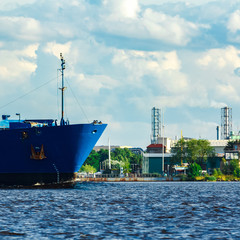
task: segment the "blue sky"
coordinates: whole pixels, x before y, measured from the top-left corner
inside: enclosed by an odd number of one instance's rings
[[[60,80],[57,71],[60,65],[59,55],[61,51],[66,61],[66,75],[67,87],[66,114],[72,123],[85,122],[97,119],[110,124],[97,145],[107,145],[109,136],[112,144],[146,147],[150,143],[151,125],[151,110],[153,106],[164,109],[165,123],[165,134],[170,137],[180,136],[182,130],[184,136],[197,138],[216,139],[216,126],[221,124],[221,107],[230,106],[233,110],[233,131],[240,130],[240,113],[239,109],[240,97],[240,76],[235,72],[240,65],[240,0],[202,0],[198,2],[194,0],[73,0],[66,1],[44,0],[0,0],[0,113],[14,115],[20,111],[22,118],[60,118],[60,94],[57,90]]]

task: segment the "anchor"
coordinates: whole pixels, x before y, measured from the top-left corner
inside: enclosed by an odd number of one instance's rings
[[[38,160],[42,160],[46,158],[47,158],[44,153],[43,143],[41,146],[41,148],[40,152],[36,152],[36,151],[32,144],[31,145],[31,154],[30,158],[33,159]]]

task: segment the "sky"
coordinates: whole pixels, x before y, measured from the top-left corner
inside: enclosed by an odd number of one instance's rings
[[[221,124],[221,108],[227,106],[232,108],[233,131],[240,131],[240,44],[240,0],[234,0],[70,0],[66,1],[60,0],[0,0],[0,114],[10,114],[14,119],[19,112],[22,119],[37,118],[45,118],[60,119],[60,71],[60,53],[62,53],[66,63],[65,77],[67,90],[65,92],[66,100],[65,111],[70,123],[80,123],[91,122],[96,119],[109,124],[97,145],[107,145],[109,138],[112,145],[132,146],[145,148],[150,144],[151,134],[151,111],[153,107],[160,108],[164,113],[164,135],[173,139],[180,136],[182,131],[185,137],[212,139],[217,138],[216,127]]]

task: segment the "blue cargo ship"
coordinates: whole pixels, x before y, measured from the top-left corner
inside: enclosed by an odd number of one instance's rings
[[[0,121],[0,185],[21,185],[48,184],[59,184],[74,181],[78,170],[79,170],[105,129],[107,125],[96,120],[91,123],[83,124],[70,124],[64,118],[64,77],[65,61],[61,55],[61,61],[62,87],[60,88],[62,92],[62,111],[60,124],[58,125],[55,119],[32,119],[20,120],[20,114],[18,120],[11,120],[9,115],[2,115],[2,121]]]

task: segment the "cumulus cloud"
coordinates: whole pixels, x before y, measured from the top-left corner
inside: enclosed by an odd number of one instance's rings
[[[204,67],[209,67],[211,64],[211,67],[218,68],[223,68],[227,66],[231,66],[235,68],[240,66],[240,56],[239,58],[240,50],[232,46],[229,46],[223,49],[212,49],[203,54],[203,56],[199,59],[198,60],[198,64]]]
[[[165,3],[177,3],[182,2],[187,4],[185,5],[190,5],[188,4],[195,5],[202,5],[213,2],[216,2],[216,0],[203,0],[199,1],[191,0],[185,1],[187,0],[160,0],[162,1],[156,0],[139,0],[140,3],[144,5],[152,5],[150,4],[157,5],[161,5]]]
[[[0,76],[0,81],[12,81],[16,82],[16,84],[22,83],[33,73],[34,73],[37,67],[36,62],[36,56],[37,58],[36,52],[38,48],[38,44],[32,44],[34,45],[30,45],[25,48],[21,50],[16,50],[12,51],[6,50],[0,50],[0,56],[1,54],[0,63],[0,69],[1,67]]]
[[[69,42],[68,42],[64,44],[62,44],[54,42],[48,42],[44,48],[43,47],[43,51],[49,54],[56,56],[58,58],[59,58],[59,54],[62,53],[64,55],[68,55],[70,51],[71,45],[73,43]]]
[[[149,34],[144,33],[150,38],[161,40],[165,42],[170,43],[177,45],[183,46],[187,44],[191,39],[193,37],[197,35],[198,33],[198,27],[196,24],[189,22],[178,16],[174,16],[174,17],[166,15],[167,14],[156,12],[151,9],[146,9],[143,15],[142,23],[146,30]]]
[[[128,0],[121,1],[105,0],[103,3],[104,8],[100,15],[100,21],[94,26],[90,26],[95,30],[100,29],[104,32],[118,36],[122,36],[131,38],[142,39],[153,39],[165,42],[166,43],[180,46],[184,46],[191,41],[191,39],[199,34],[199,30],[202,26],[188,21],[178,16],[171,16],[166,14],[162,12],[158,12],[150,8],[145,9],[141,9],[139,4],[137,0],[131,1],[131,5]]]
[[[227,96],[228,99],[232,102],[239,102],[240,98],[239,94],[237,90],[233,85],[229,84],[218,84],[216,87],[216,89],[219,95],[223,97],[226,96]]]
[[[112,64],[120,66],[126,74],[126,76],[122,84],[136,89],[136,92],[142,92],[142,94],[132,94],[127,97],[127,102],[134,105],[139,109],[143,110],[155,105],[156,102],[168,108],[174,108],[184,106],[207,108],[220,108],[228,102],[239,102],[239,90],[238,85],[239,79],[234,75],[234,71],[240,64],[239,50],[232,46],[221,49],[211,49],[205,52],[200,52],[196,54],[189,54],[189,52],[183,51],[179,55],[176,51],[164,52],[160,51],[152,52],[124,50],[115,51]]]
[[[215,108],[219,108],[225,105],[229,102],[233,102],[237,103],[239,100],[239,78],[234,72],[237,67],[240,66],[240,56],[239,58],[240,51],[236,48],[232,46],[227,46],[229,47],[218,49],[211,49],[205,52],[197,54],[195,57],[192,56],[190,61],[193,63],[188,62],[189,64],[189,70],[185,69],[183,70],[187,75],[192,77],[190,83],[192,87],[194,95],[192,94],[190,95],[192,100],[192,106],[197,106],[197,103],[202,104],[198,106],[206,107],[209,106]],[[197,98],[199,99],[197,102]]]
[[[6,11],[13,10],[24,5],[28,4],[32,4],[37,1],[35,0],[20,0],[22,1],[16,0],[1,0],[0,5],[0,11]]]
[[[230,15],[227,25],[227,28],[231,31],[229,32],[236,33],[239,29],[240,31],[240,10],[236,10],[235,12]]]
[[[32,88],[38,80],[47,78],[47,71],[36,71],[37,64],[48,63],[54,65],[54,56],[56,56],[56,64],[59,64],[59,53],[62,52],[67,64],[66,77],[71,76],[71,84],[77,96],[83,96],[93,120],[97,116],[113,125],[111,131],[118,142],[124,142],[126,134],[139,134],[138,139],[150,137],[150,124],[146,116],[152,107],[157,105],[161,107],[171,108],[177,111],[180,107],[194,109],[195,112],[230,105],[238,106],[239,101],[240,83],[237,70],[240,66],[238,45],[230,43],[223,37],[227,31],[233,40],[237,42],[240,23],[240,13],[235,2],[222,0],[221,3],[211,0],[196,1],[192,0],[147,0],[121,0],[83,1],[71,0],[67,5],[64,1],[4,0],[0,3],[1,16],[0,21],[1,26],[0,33],[1,38],[0,47],[0,83],[8,88],[13,85],[17,92],[20,87]],[[189,137],[194,132],[194,124],[202,124],[208,133],[213,124],[207,124],[203,121],[188,121],[185,126],[189,131]],[[71,98],[71,112],[78,123],[79,112],[72,110],[75,106]],[[177,122],[172,135],[180,128],[176,115],[172,114],[170,118]],[[44,97],[48,102],[50,98],[44,90]],[[29,81],[34,72],[34,81]],[[137,141],[134,135],[130,142]],[[40,111],[36,108],[35,114],[38,115]],[[1,88],[1,98],[5,94]],[[51,112],[50,106],[46,111]],[[231,44],[234,46],[224,47]]]
[[[224,107],[228,104],[222,102],[218,102],[214,100],[211,100],[210,103],[210,107],[214,108],[218,108],[219,109]]]
[[[140,10],[140,7],[138,3],[138,0],[130,0],[132,1],[126,0],[117,1],[113,0],[104,0],[103,3],[103,4],[110,13],[110,18],[115,19],[127,18],[131,18],[133,19],[137,18],[138,14]]]
[[[0,32],[0,36],[5,39],[8,38],[12,40],[20,40],[25,41],[23,40],[30,41],[37,41],[40,39],[41,35],[41,24],[36,20],[32,18],[24,17],[6,17],[8,16],[0,17],[0,26],[1,24]]]
[[[118,82],[108,76],[100,75],[89,75],[79,74],[77,78],[77,82],[76,82],[78,86],[80,91],[82,92],[81,89],[86,93],[89,94],[89,92],[96,94],[102,89],[107,89],[111,90],[118,86],[119,86]]]
[[[137,83],[137,87],[151,87],[155,90],[159,89],[162,93],[164,91],[160,89],[165,89],[167,93],[177,93],[185,92],[188,87],[187,80],[185,76],[180,72],[181,66],[181,62],[178,57],[176,51],[166,52],[154,52],[132,51],[117,51],[113,59],[114,64],[124,65],[128,72],[127,82],[125,83],[136,85]]]

